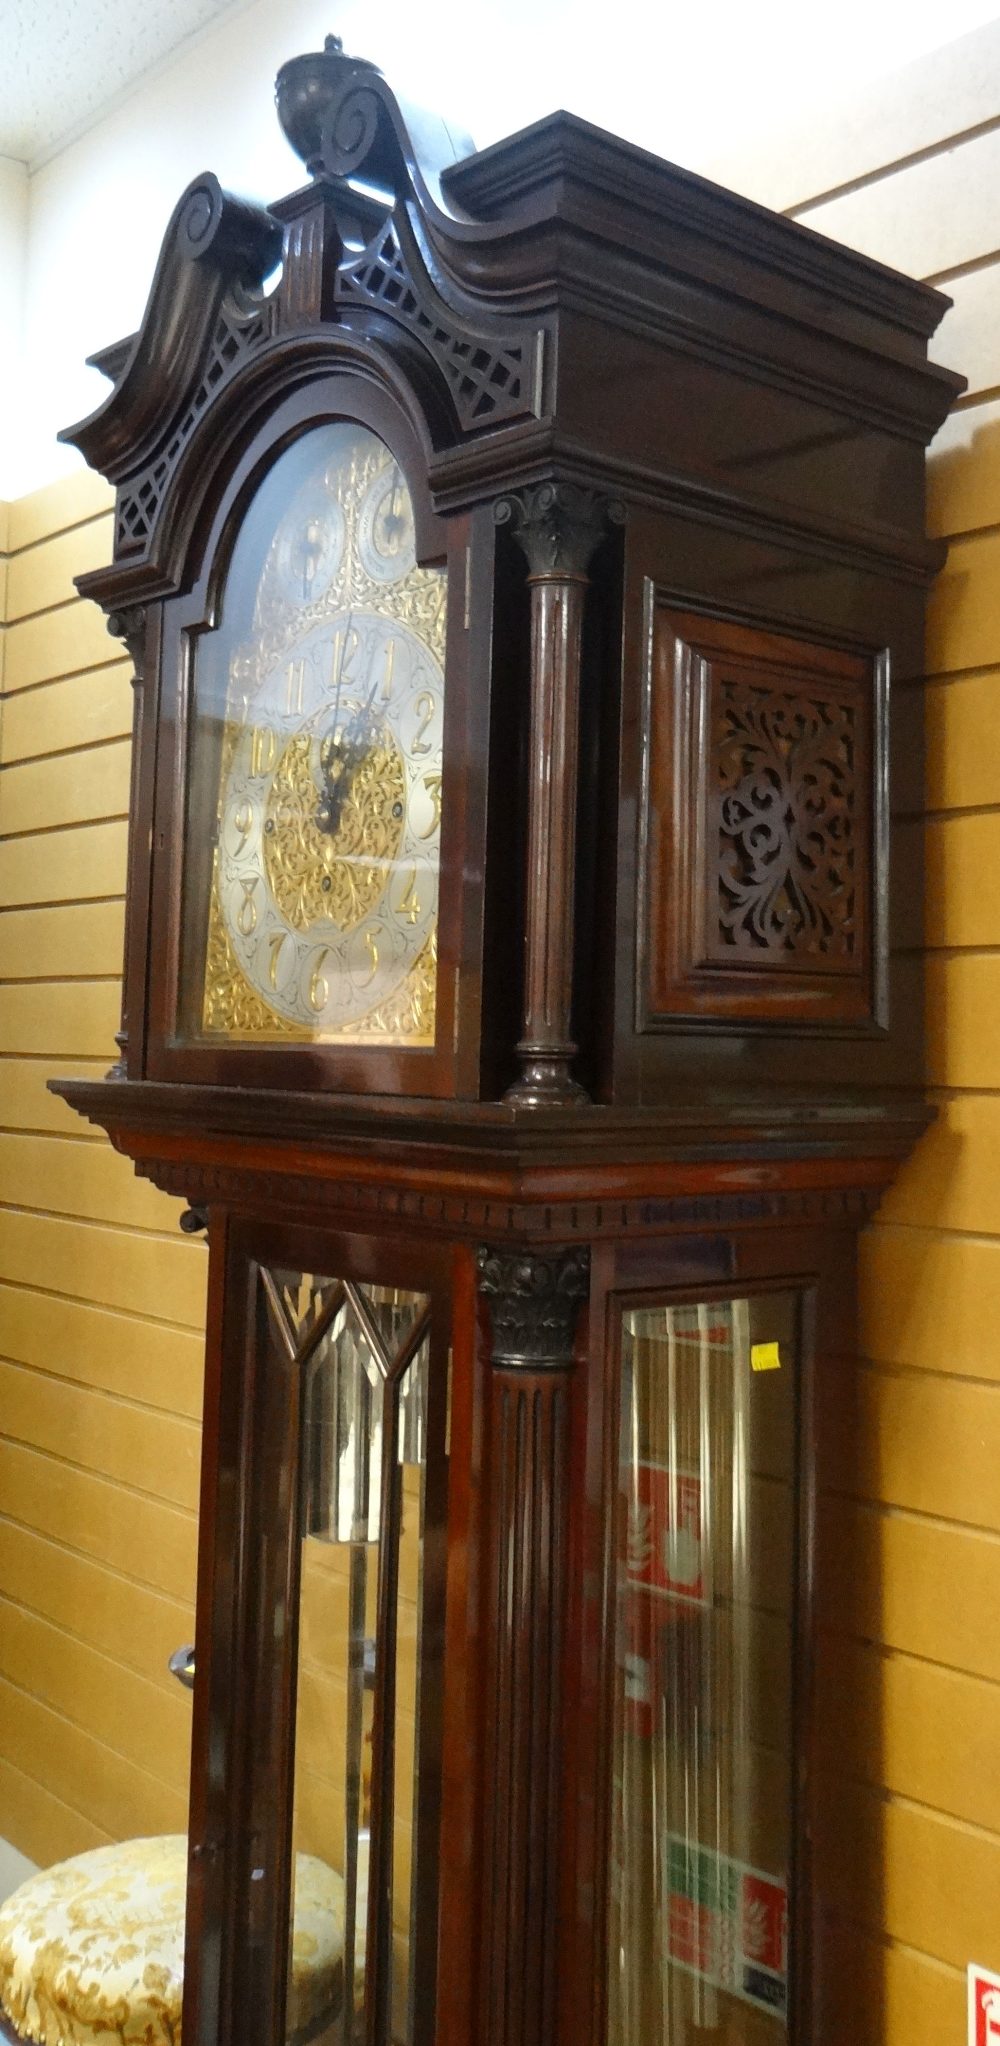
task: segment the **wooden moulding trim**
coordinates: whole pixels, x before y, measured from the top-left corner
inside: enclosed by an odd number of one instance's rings
[[[572,435],[555,430],[549,422],[529,422],[505,431],[503,458],[494,444],[474,441],[436,454],[428,465],[435,507],[443,512],[462,508],[497,489],[507,492],[538,482],[556,466],[566,479],[599,490],[611,500],[684,516],[711,526],[770,540],[826,561],[833,560],[869,574],[876,568],[923,587],[931,582],[944,564],[948,543],[908,533],[899,528],[825,514],[683,472],[651,468],[587,447]]]
[[[893,1157],[631,1165],[581,1164],[511,1174],[500,1170],[470,1173],[467,1166],[411,1167],[387,1181],[385,1162],[264,1144],[253,1147],[227,1140],[141,1132],[118,1125],[110,1130],[116,1149],[132,1158],[138,1172],[167,1192],[198,1206],[336,1215],[351,1223],[403,1225],[434,1236],[543,1240],[659,1233],[667,1229],[798,1223],[861,1224],[874,1209],[894,1174]]]
[[[903,1156],[933,1119],[935,1111],[916,1093],[897,1090],[803,1095],[794,1090],[733,1096],[716,1089],[679,1100],[621,1108],[587,1102],[554,1109],[525,1109],[509,1103],[271,1089],[170,1082],[56,1079],[49,1089],[110,1134],[124,1130],[182,1141],[190,1155],[205,1140],[233,1138],[258,1147],[275,1141],[287,1155],[295,1144],[313,1172],[338,1169],[318,1161],[368,1157],[376,1146],[381,1163],[429,1164],[436,1172],[454,1165],[468,1183],[469,1169],[519,1174],[532,1167],[564,1164],[574,1171],[606,1164],[776,1158]]]
[[[869,1142],[841,1133],[840,1145],[816,1145],[810,1156],[808,1137],[785,1132],[782,1142],[735,1145],[718,1131],[714,1152],[689,1140],[679,1154],[633,1158],[581,1153],[552,1158],[471,1156],[441,1144],[432,1158],[427,1145],[393,1157],[390,1145],[312,1146],[248,1131],[242,1137],[159,1127],[96,1115],[118,1151],[132,1158],[138,1172],[195,1206],[293,1208],[376,1218],[454,1237],[483,1232],[577,1236],[781,1219],[851,1220],[872,1210],[926,1119],[869,1133]]]
[[[761,269],[782,273],[814,290],[820,284],[845,304],[862,306],[926,339],[937,329],[946,308],[939,291],[874,262],[756,202],[664,160],[567,112],[556,113],[444,170],[441,183],[448,198],[487,220],[500,220],[533,202],[531,217],[546,217],[544,194],[563,194],[567,182],[596,191],[604,202],[621,194],[633,217],[648,216],[655,233],[665,218]]]

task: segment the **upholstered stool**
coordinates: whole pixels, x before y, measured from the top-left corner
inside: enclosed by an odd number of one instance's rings
[[[0,1908],[0,2014],[15,2038],[42,2046],[180,2046],[187,1842],[181,1835],[127,1841],[85,1853],[32,1876]],[[343,1881],[322,1860],[297,1855],[289,2024],[290,2041],[321,2045],[341,2006],[343,1972]]]

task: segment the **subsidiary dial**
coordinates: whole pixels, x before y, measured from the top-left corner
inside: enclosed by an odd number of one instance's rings
[[[299,495],[278,535],[276,554],[277,576],[283,596],[297,607],[313,604],[323,596],[335,576],[343,558],[345,535],[344,514],[339,504],[321,490],[314,488]]]
[[[369,487],[360,509],[358,533],[359,554],[365,571],[377,582],[386,583],[396,582],[411,571],[415,562],[415,538],[411,498],[402,473],[397,463],[391,463],[379,472]]]

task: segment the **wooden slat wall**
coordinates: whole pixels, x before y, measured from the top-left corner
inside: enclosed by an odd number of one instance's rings
[[[1000,22],[869,91],[845,122],[725,167],[741,189],[884,262],[937,283],[956,300],[933,346],[934,356],[969,375],[970,391],[935,443],[930,462],[929,523],[951,546],[931,603],[926,692],[929,753],[923,831],[928,873],[925,936],[929,1072],[939,1115],[862,1244],[862,1362],[848,1368],[847,1419],[828,1444],[823,1514],[820,1683],[825,1815],[819,1852],[828,1859],[833,1907],[825,1943],[823,2046],[906,2046],[966,2039],[964,1968],[971,1959],[1000,1972],[1000,941],[1000,213],[995,196],[1000,154]]]
[[[139,1180],[103,1139],[45,1091],[51,1074],[100,1074],[112,1060],[118,1015],[131,707],[129,668],[95,608],[76,599],[72,576],[108,558],[111,497],[101,482],[83,473],[5,508],[2,529],[0,761],[0,1833],[41,1865],[114,1837],[185,1828],[190,1702],[165,1669],[170,1651],[191,1638],[206,1259],[204,1247],[178,1236],[178,1205]]]

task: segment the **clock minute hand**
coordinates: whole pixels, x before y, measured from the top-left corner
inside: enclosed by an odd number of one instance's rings
[[[369,751],[376,729],[376,721],[371,714],[378,683],[373,686],[366,703],[358,709],[339,739],[329,739],[321,755],[325,786],[317,815],[318,828],[332,836],[339,827],[344,807],[357,770]]]
[[[353,612],[349,612],[336,666],[333,714],[327,738],[320,746],[320,759],[324,782],[324,792],[317,810],[316,822],[320,830],[332,836],[338,829],[346,790],[341,788],[343,767],[335,777],[331,771],[332,761],[342,762],[346,733],[337,738],[337,731],[348,645],[353,627]]]

